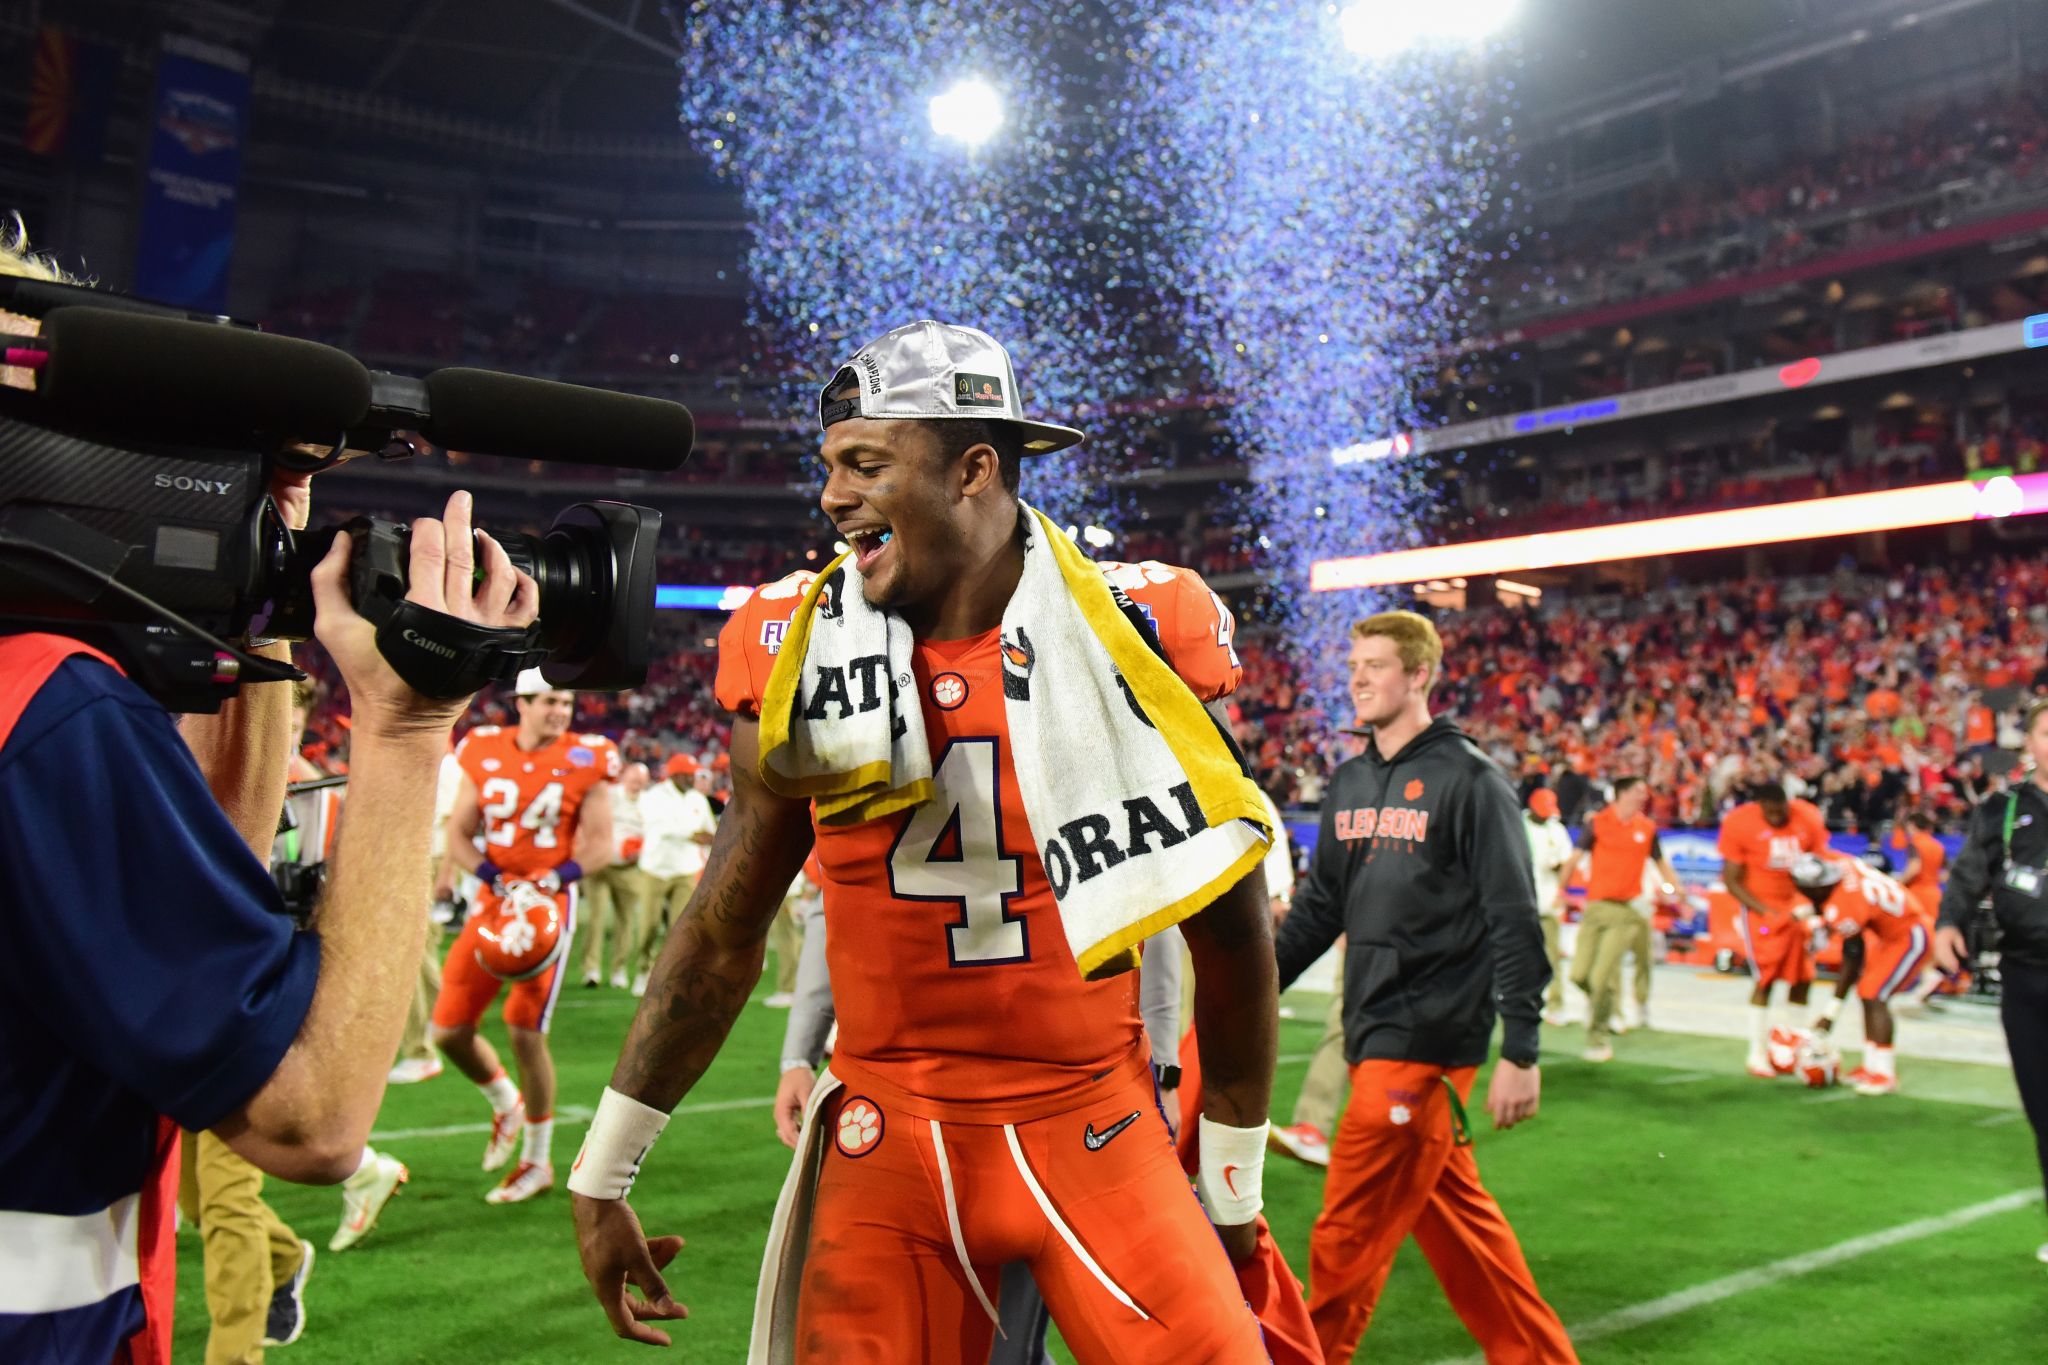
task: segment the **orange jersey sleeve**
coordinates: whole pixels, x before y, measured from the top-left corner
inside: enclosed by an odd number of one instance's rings
[[[1718,839],[1718,849],[1724,861],[1732,863],[1747,863],[1752,860],[1748,847],[1757,837],[1757,827],[1763,823],[1760,811],[1754,804],[1745,803],[1731,810],[1721,821]]]
[[[816,574],[803,569],[756,590],[729,618],[720,632],[714,690],[720,706],[749,718],[757,717],[767,682],[792,617]]]
[[[1235,619],[1223,601],[1194,570],[1150,560],[1134,564],[1106,560],[1100,566],[1110,584],[1124,591],[1152,622],[1172,667],[1202,701],[1209,702],[1234,692],[1243,673],[1234,645]]]

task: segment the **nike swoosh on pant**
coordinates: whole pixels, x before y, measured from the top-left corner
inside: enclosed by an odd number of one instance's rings
[[[1091,1120],[1084,1131],[1084,1145],[1090,1150],[1099,1150],[1123,1131],[1140,1118],[1141,1111],[1134,1110],[1127,1116],[1099,1134],[1095,1131]]]

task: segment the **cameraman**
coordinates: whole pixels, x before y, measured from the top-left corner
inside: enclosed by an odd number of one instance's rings
[[[168,1196],[176,1189],[177,1127],[206,1131],[263,1171],[304,1183],[335,1183],[356,1170],[399,1038],[422,945],[436,767],[466,701],[430,701],[403,683],[376,650],[375,631],[348,600],[349,537],[341,536],[312,574],[317,633],[353,696],[350,814],[309,932],[295,932],[263,863],[283,800],[289,688],[260,686],[180,728],[104,653],[48,633],[0,635],[0,925],[10,949],[0,956],[0,1036],[9,1040],[0,1088],[0,1358],[12,1362],[168,1361],[173,1257]],[[524,626],[536,617],[538,590],[487,534],[471,535],[469,494],[455,493],[442,520],[415,522],[410,547],[411,602],[486,626]],[[305,525],[307,490],[301,478],[272,490],[291,525]],[[32,273],[19,253],[0,253],[0,271]]]

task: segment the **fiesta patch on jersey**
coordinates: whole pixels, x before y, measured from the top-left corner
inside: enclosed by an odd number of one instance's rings
[[[597,759],[595,753],[588,747],[579,745],[569,748],[567,756],[570,764],[575,767],[593,767]]]
[[[884,1128],[884,1117],[878,1105],[866,1096],[855,1096],[848,1099],[840,1111],[835,1139],[841,1153],[850,1158],[863,1157],[876,1149],[882,1139]]]
[[[958,708],[967,699],[969,692],[968,684],[962,675],[954,672],[945,672],[937,675],[933,678],[930,689],[932,700],[940,709],[950,711]]]

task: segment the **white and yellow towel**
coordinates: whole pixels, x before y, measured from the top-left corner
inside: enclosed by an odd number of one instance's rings
[[[1016,776],[1069,944],[1085,977],[1106,975],[1135,966],[1137,943],[1203,908],[1259,863],[1272,837],[1269,811],[1230,742],[1150,642],[1096,565],[1041,514],[1029,507],[1024,571],[1001,622],[1006,713]],[[866,603],[861,578],[843,555],[811,584],[782,644],[761,705],[761,777],[780,794],[813,798],[823,824],[856,824],[920,805],[934,796],[931,754],[912,678],[912,636],[902,619]]]

